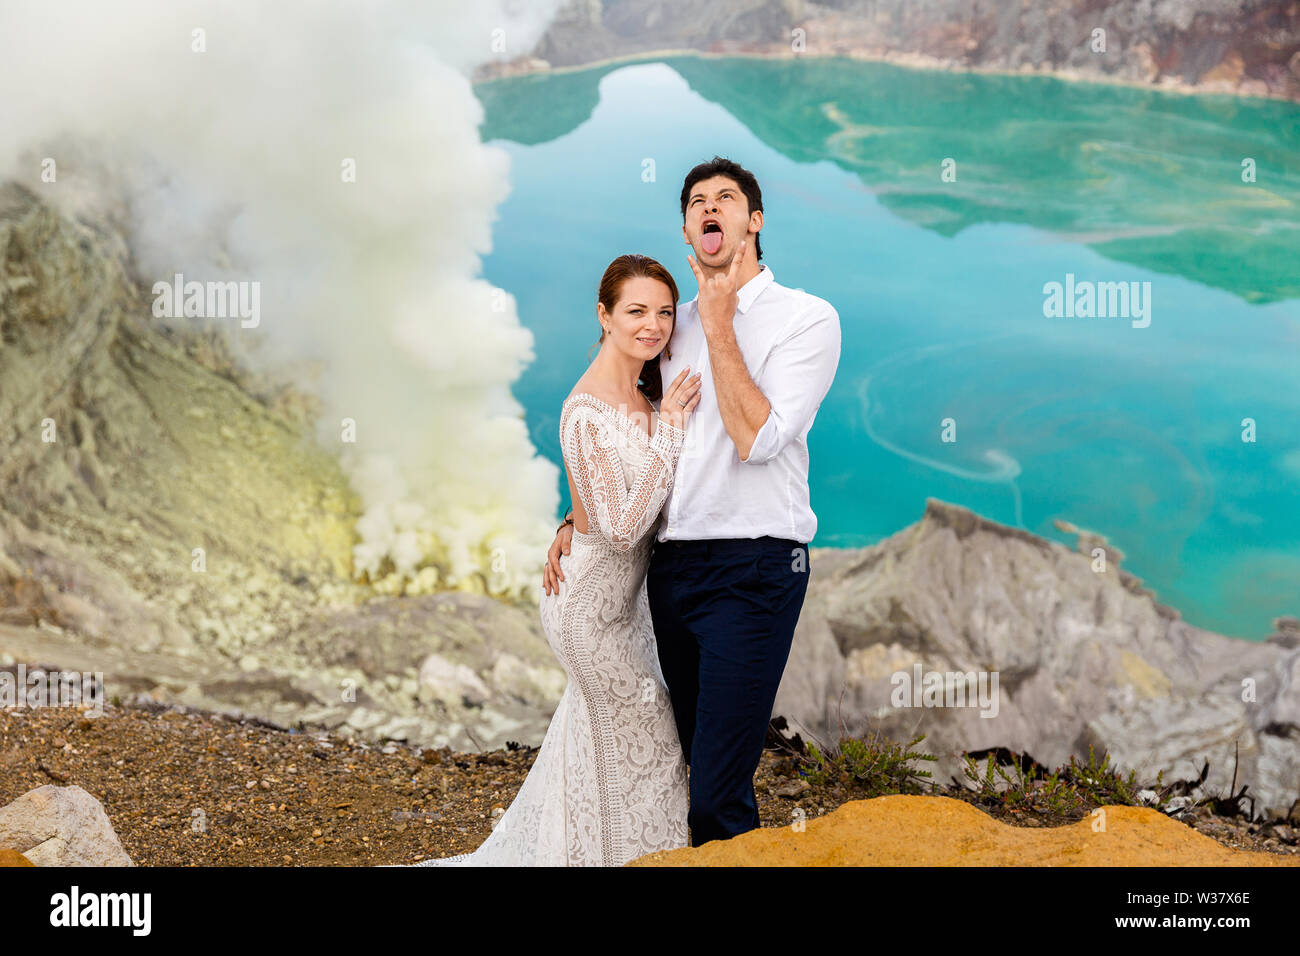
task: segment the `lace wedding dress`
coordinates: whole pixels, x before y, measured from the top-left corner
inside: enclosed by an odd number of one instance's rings
[[[658,658],[647,598],[646,577],[657,517],[669,492],[686,433],[660,419],[653,437],[632,419],[595,396],[577,392],[563,403],[560,428],[563,456],[588,519],[588,533],[574,531],[570,553],[560,558],[565,577],[557,593],[541,596],[540,617],[548,641],[569,679],[532,767],[516,797],[482,845],[472,853],[421,862],[414,865],[527,866],[619,865],[653,851],[687,846],[688,793],[686,768]]]

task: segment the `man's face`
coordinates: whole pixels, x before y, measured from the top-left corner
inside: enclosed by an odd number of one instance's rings
[[[762,212],[748,212],[748,200],[735,181],[727,176],[718,175],[698,182],[692,186],[687,202],[683,227],[684,241],[693,247],[697,262],[715,268],[728,268],[741,240],[753,241],[750,232],[757,233],[762,227]]]

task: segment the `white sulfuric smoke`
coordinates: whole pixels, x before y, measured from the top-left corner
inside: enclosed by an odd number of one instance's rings
[[[143,280],[254,281],[260,283],[260,322],[248,329],[236,317],[223,322],[232,339],[274,364],[319,362],[318,388],[326,405],[319,438],[335,447],[365,507],[355,559],[357,573],[395,570],[383,586],[478,588],[482,579],[495,594],[537,595],[541,557],[551,538],[557,498],[555,466],[537,455],[509,387],[532,357],[532,334],[520,325],[512,297],[477,278],[497,208],[508,192],[508,156],[480,141],[482,111],[466,76],[475,63],[527,52],[560,2],[286,0],[263,3],[113,0],[43,0],[0,4],[0,177],[21,181],[57,205],[94,190],[128,203],[132,249]],[[343,419],[355,420],[355,445],[343,442]],[[55,160],[56,181],[42,182],[42,161]]]

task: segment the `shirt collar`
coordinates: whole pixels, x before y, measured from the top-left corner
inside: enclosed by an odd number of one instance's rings
[[[760,272],[741,287],[737,293],[738,302],[737,307],[739,312],[747,313],[754,302],[764,289],[768,287],[774,280],[771,269],[765,264],[760,264]]]

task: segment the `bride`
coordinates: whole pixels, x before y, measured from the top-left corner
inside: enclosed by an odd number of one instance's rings
[[[517,795],[483,844],[472,853],[423,861],[414,865],[509,866],[621,865],[646,853],[687,846],[687,771],[658,658],[647,599],[646,576],[656,523],[672,485],[689,418],[699,401],[700,374],[688,377],[686,368],[663,390],[658,359],[674,328],[678,291],[673,278],[659,262],[641,255],[623,255],[609,265],[599,286],[597,312],[603,328],[597,355],[561,407],[560,438],[574,512],[572,550],[562,557],[563,582],[542,596],[539,613],[547,640],[569,679],[533,765]]]

